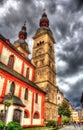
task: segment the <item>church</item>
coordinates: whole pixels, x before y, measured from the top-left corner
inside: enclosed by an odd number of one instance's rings
[[[16,40],[12,45],[4,36],[0,35],[0,120],[3,120],[6,124],[11,121],[15,121],[20,123],[22,127],[35,126],[43,126],[45,122],[46,121],[53,120],[57,120],[58,113],[57,108],[57,97],[56,76],[56,72],[55,67],[56,69],[55,62],[54,47],[55,41],[52,32],[49,26],[49,20],[45,11],[44,11],[41,18],[39,22],[39,27],[33,37],[34,42],[32,56],[31,61],[28,57],[30,53],[28,46],[28,44],[26,41],[27,37],[26,24],[23,25],[18,35],[18,40]],[[10,115],[11,112],[11,117]]]

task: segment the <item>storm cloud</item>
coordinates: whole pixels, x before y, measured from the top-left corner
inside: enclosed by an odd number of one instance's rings
[[[80,100],[83,89],[83,1],[81,0],[32,0],[0,0],[0,33],[7,38],[13,43],[14,41],[18,39],[18,33],[20,30],[25,20],[26,22],[28,36],[27,40],[31,53],[32,51],[33,43],[32,38],[36,31],[39,27],[39,21],[41,17],[44,8],[45,9],[48,16],[50,23],[50,28],[52,31],[56,42],[55,47],[55,54],[56,68],[57,80],[57,84],[63,93],[64,93],[65,97],[69,99],[73,106],[77,108],[80,106]]]

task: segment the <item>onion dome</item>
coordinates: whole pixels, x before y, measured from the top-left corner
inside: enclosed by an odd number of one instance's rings
[[[27,36],[26,27],[26,23],[24,23],[24,24],[21,29],[21,30],[18,35],[19,39],[15,41],[13,45],[14,45],[14,47],[18,48],[16,49],[20,51],[23,56],[28,57],[28,56],[30,53],[28,46],[28,43],[26,42]]]
[[[23,39],[24,41],[27,37],[26,26],[26,22],[25,22],[21,29],[21,32],[20,30],[18,37],[19,35],[19,39]]]
[[[45,14],[45,9],[40,20],[39,26],[42,27],[49,27],[49,22],[46,12]]]

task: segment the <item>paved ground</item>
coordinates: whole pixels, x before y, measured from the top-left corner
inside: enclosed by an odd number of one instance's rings
[[[83,125],[79,127],[80,126],[75,127],[71,125],[72,126],[67,126],[60,129],[58,130],[83,130]]]

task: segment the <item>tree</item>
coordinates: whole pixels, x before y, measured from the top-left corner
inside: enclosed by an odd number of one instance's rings
[[[60,116],[64,115],[62,116],[66,116],[70,118],[71,114],[71,112],[69,108],[69,105],[67,101],[63,100],[62,104],[58,107],[58,113]]]

